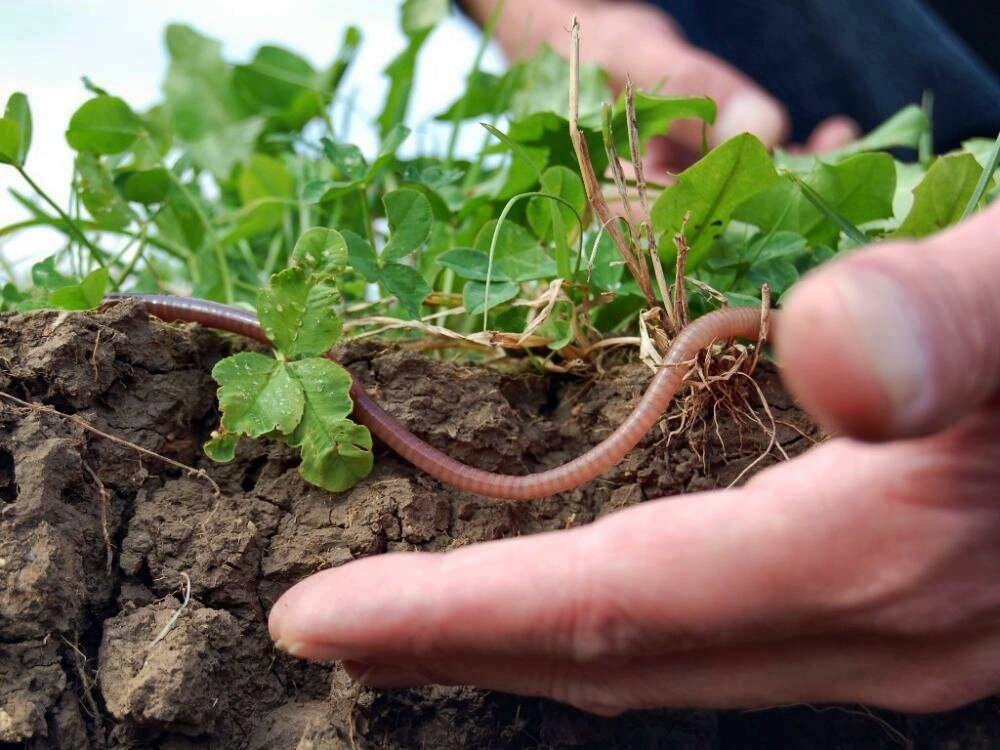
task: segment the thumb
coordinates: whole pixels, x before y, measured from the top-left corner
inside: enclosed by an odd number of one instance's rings
[[[1000,206],[999,202],[963,224],[919,242],[893,242],[854,253],[809,275],[792,290],[776,330],[775,345],[786,385],[803,406],[830,428],[867,440],[925,435],[950,425],[1000,392],[1000,296],[995,285],[1000,273]]]

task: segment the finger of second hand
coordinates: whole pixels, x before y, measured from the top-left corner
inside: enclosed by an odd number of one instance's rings
[[[820,154],[843,147],[858,139],[862,135],[860,125],[851,118],[843,116],[835,116],[826,119],[817,126],[810,135],[804,147],[806,153]]]
[[[613,515],[589,527],[476,545],[442,555],[404,553],[370,558],[317,574],[292,588],[276,604],[270,619],[272,635],[286,651],[305,658],[375,660],[388,655],[502,654],[563,656],[582,661],[626,655],[651,647],[681,649],[753,637],[754,630],[789,631],[822,614],[823,581],[802,570],[819,545],[835,543],[836,535],[849,533],[849,521],[817,515],[818,498],[808,478],[830,468],[820,456],[797,470],[805,479],[791,485],[788,495],[778,496],[772,483],[738,491],[706,493],[645,504]]]

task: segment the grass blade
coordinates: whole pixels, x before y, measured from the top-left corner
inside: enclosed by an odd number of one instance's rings
[[[869,244],[869,238],[860,229],[829,205],[823,197],[810,186],[798,175],[789,172],[788,176],[810,202],[847,237],[858,246]]]
[[[963,221],[973,213],[985,194],[994,173],[1000,165],[1000,134],[998,134],[989,158],[978,183],[961,217]]]

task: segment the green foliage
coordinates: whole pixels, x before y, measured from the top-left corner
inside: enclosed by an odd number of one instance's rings
[[[301,420],[304,404],[304,395],[298,382],[291,374],[289,368],[284,362],[253,352],[241,352],[219,361],[212,371],[213,378],[219,383],[218,398],[222,413],[221,426],[226,431],[254,438],[276,431],[286,434],[291,433]]]
[[[401,7],[401,27],[408,40],[406,48],[390,62],[385,71],[390,83],[385,103],[382,112],[377,119],[381,138],[385,140],[395,127],[404,121],[409,104],[417,59],[420,50],[436,24],[446,16],[450,7],[450,0],[404,0]]]
[[[401,189],[386,194],[383,200],[390,230],[389,238],[382,250],[382,258],[386,263],[400,260],[418,250],[428,239],[432,226],[433,214],[429,201],[420,192],[410,189]]]
[[[59,271],[56,264],[57,256],[50,256],[34,264],[31,270],[31,286],[25,291],[20,290],[13,284],[8,282],[0,290],[0,303],[4,309],[24,311],[46,308],[54,308],[68,310],[84,310],[98,308],[109,286],[109,277],[107,269],[102,267],[96,268],[78,280]]]
[[[924,237],[960,221],[984,170],[970,153],[961,153],[938,158],[931,166],[921,182],[913,191],[915,198],[912,208],[895,233],[897,237]]]
[[[909,105],[868,134],[828,156],[837,159],[856,153],[870,151],[878,151],[896,148],[918,149],[922,138],[930,132],[931,122],[926,112],[919,105]]]
[[[130,171],[121,171],[115,181],[125,201],[139,203],[147,206],[164,202],[167,197],[170,186],[170,174],[165,168],[157,167],[158,168]]]
[[[166,31],[166,44],[170,58],[170,64],[164,86],[165,106],[176,134],[185,141],[193,142],[223,133],[250,114],[249,109],[242,103],[234,85],[234,72],[222,58],[220,43],[202,35],[185,25],[171,24]]]
[[[53,290],[48,299],[48,304],[54,307],[67,310],[82,310],[95,309],[100,305],[108,286],[109,277],[106,268],[97,268],[81,280],[79,284],[68,284]]]
[[[687,267],[694,269],[707,257],[713,240],[719,237],[732,216],[734,210],[746,201],[762,193],[779,180],[766,149],[758,139],[749,134],[743,134],[728,141],[710,152],[694,165],[679,175],[677,184],[663,191],[653,206],[651,212],[653,227],[660,234],[672,235],[683,230],[691,249]]]
[[[527,221],[533,232],[537,237],[545,240],[557,238],[560,233],[564,235],[567,227],[577,225],[587,206],[587,198],[583,183],[578,173],[564,166],[556,165],[548,168],[542,174],[540,180],[543,195],[531,199],[527,206]],[[549,197],[561,198],[567,203],[563,204],[545,199]]]
[[[32,136],[32,121],[30,109],[27,98],[23,93],[16,92],[9,97],[6,105],[4,115],[0,120],[0,163],[10,164],[19,167],[23,167],[31,144]]]
[[[864,153],[848,157],[836,164],[829,164],[815,157],[811,168],[803,177],[791,172],[772,187],[744,202],[736,213],[736,218],[764,229],[796,232],[814,245],[835,245],[840,230],[802,189],[803,185],[848,222],[858,224],[892,216],[892,200],[896,185],[894,161],[889,155],[880,153]]]
[[[204,448],[213,460],[226,461],[233,459],[239,435],[255,438],[265,436],[279,440],[301,450],[300,472],[304,479],[332,491],[343,491],[368,474],[372,467],[371,438],[367,429],[348,420],[354,405],[350,396],[351,375],[324,356],[340,337],[342,325],[338,307],[341,298],[334,279],[346,269],[347,243],[337,231],[313,227],[303,234],[293,250],[290,266],[271,277],[270,284],[258,292],[257,311],[262,327],[276,350],[277,358],[245,351],[219,361],[211,373],[219,384],[218,397],[222,414],[219,428]]]
[[[680,119],[696,119],[708,124],[714,123],[717,113],[715,101],[704,97],[657,96],[636,91],[634,98],[639,144],[646,144],[650,138],[667,135],[673,122]],[[630,154],[625,98],[623,93],[619,98],[613,113],[612,130],[617,151],[624,156]]]
[[[278,438],[302,451],[302,475],[329,488],[344,488],[370,469],[371,456],[368,432],[350,422],[350,378],[323,356],[345,328],[402,338],[418,336],[431,325],[451,328],[449,336],[508,342],[531,339],[532,355],[576,357],[602,335],[637,332],[639,314],[652,301],[628,272],[611,231],[594,218],[569,131],[569,65],[551,47],[496,74],[472,64],[465,91],[435,118],[451,130],[444,148],[436,137],[413,138],[406,120],[422,47],[450,7],[448,0],[404,0],[400,20],[406,42],[386,68],[389,93],[371,125],[379,140],[370,151],[353,142],[338,123],[352,105],[342,86],[362,41],[357,29],[347,29],[335,54],[321,65],[285,48],[266,44],[242,60],[227,60],[218,41],[182,24],[165,29],[169,63],[159,104],[141,112],[92,81],[84,81],[90,97],[71,117],[65,136],[75,156],[69,209],[52,200],[25,169],[34,127],[26,95],[12,93],[0,118],[0,168],[12,168],[31,193],[11,191],[29,217],[0,229],[0,310],[95,307],[106,290],[182,290],[223,302],[254,306],[278,356],[243,355],[218,367],[223,425],[205,449],[216,459],[231,458],[241,435]],[[938,231],[996,198],[1000,141],[978,138],[935,160],[928,155],[929,109],[912,105],[848,147],[820,156],[770,153],[748,133],[717,146],[678,176],[649,175],[643,201],[633,180],[623,181],[635,221],[616,225],[639,256],[658,251],[668,286],[675,282],[675,236],[682,232],[687,245],[686,275],[721,294],[690,297],[696,314],[728,297],[731,303],[754,304],[764,283],[779,297],[805,272],[848,248],[890,237],[920,237]],[[712,100],[634,92],[635,123],[630,123],[624,96],[613,104],[606,73],[584,63],[579,76],[579,124],[595,173],[612,203],[618,196],[608,169],[613,154],[629,159],[633,131],[640,151],[682,119],[706,127],[717,117]],[[1,249],[4,238],[41,225],[59,233],[61,246],[26,272],[9,267]],[[456,152],[459,128],[482,123],[483,147],[471,155]],[[922,149],[911,164],[883,152],[887,148]]]
[[[83,104],[71,117],[66,136],[69,145],[77,151],[88,151],[104,155],[121,153],[133,145],[140,133],[140,122],[129,106],[122,100],[116,97],[105,95],[100,95]]]
[[[135,218],[127,200],[115,185],[109,168],[92,150],[79,153],[75,161],[77,176],[76,190],[85,208],[97,224],[103,228],[114,229],[123,229]]]

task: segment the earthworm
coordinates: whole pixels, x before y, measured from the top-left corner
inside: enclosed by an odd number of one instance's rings
[[[733,338],[757,339],[761,324],[761,313],[757,308],[731,307],[713,311],[691,322],[676,337],[641,399],[624,421],[605,440],[578,457],[560,466],[528,475],[498,474],[465,465],[431,446],[408,430],[378,404],[353,374],[350,394],[354,402],[354,418],[404,459],[442,482],[461,490],[499,499],[522,500],[542,498],[580,486],[608,470],[624,457],[657,422],[679,388],[692,361],[700,351],[718,340]],[[266,344],[270,343],[254,313],[218,303],[192,298],[152,294],[117,294],[106,297],[108,302],[131,299],[143,302],[148,312],[166,322],[191,322],[240,335]],[[771,313],[771,323],[778,316]]]

